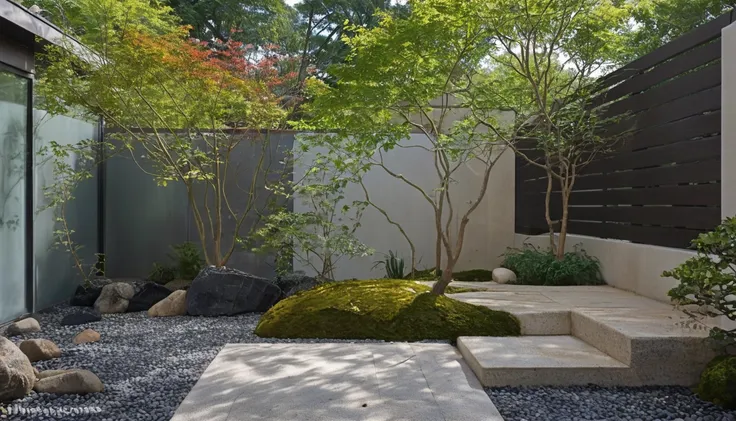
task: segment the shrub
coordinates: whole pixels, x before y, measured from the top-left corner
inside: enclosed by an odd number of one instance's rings
[[[157,283],[162,285],[172,281],[176,278],[176,268],[169,266],[161,265],[154,262],[153,269],[148,277],[148,281]]]
[[[697,389],[697,393],[700,398],[714,403],[729,409],[736,409],[736,356],[724,356],[716,358],[709,363],[702,375]]]
[[[600,263],[595,257],[589,256],[582,248],[576,247],[574,252],[568,252],[564,254],[562,259],[558,260],[553,252],[541,250],[526,243],[522,249],[509,249],[504,255],[502,266],[513,271],[517,276],[516,283],[530,285],[560,286],[567,285],[600,285],[605,284],[600,269]]]
[[[681,282],[669,292],[669,295],[675,303],[682,305],[694,305],[709,309],[711,316],[723,316],[736,322],[736,218],[728,218],[712,232],[699,235],[692,243],[693,247],[697,250],[697,256],[691,258],[673,270],[664,272],[663,276],[671,277]],[[736,330],[729,331],[715,327],[711,331],[711,336],[727,345],[736,345]]]
[[[199,248],[193,243],[189,242],[186,242],[178,245],[172,246],[173,254],[171,257],[176,263],[177,277],[181,279],[191,280],[196,277],[205,265],[205,261]]]
[[[400,257],[392,251],[389,251],[389,253],[383,261],[378,261],[374,267],[383,265],[386,272],[386,278],[391,279],[405,279],[404,270],[405,264],[404,259]]]
[[[519,322],[510,314],[454,300],[445,296],[432,295],[429,287],[411,281],[381,280],[347,281],[326,283],[283,300],[262,316],[255,333],[264,337],[291,338],[367,339],[406,341],[434,339],[455,341],[458,336],[516,336],[520,334]]]

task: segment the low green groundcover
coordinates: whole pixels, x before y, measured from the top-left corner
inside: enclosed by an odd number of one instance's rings
[[[414,341],[427,339],[454,340],[460,336],[516,336],[520,334],[519,322],[510,314],[462,302],[443,296],[430,295],[430,288],[412,281],[396,280],[365,280],[327,283],[297,294],[280,302],[263,315],[255,331],[258,336],[284,338],[373,339],[381,340]]]
[[[554,254],[547,250],[539,249],[529,245],[519,249],[509,249],[504,255],[504,260],[501,266],[514,272],[517,277],[516,284],[552,286],[587,285],[605,285],[602,275],[598,259],[587,254],[584,250],[576,248],[574,252],[566,252],[561,260],[557,260]]]
[[[715,359],[708,364],[701,377],[701,380],[698,386],[697,393],[700,398],[714,403],[728,409],[736,409],[736,356],[723,356]]]
[[[483,269],[474,269],[472,270],[453,272],[453,280],[461,282],[488,282],[492,281],[492,271]],[[434,280],[438,278],[435,269],[427,269],[415,272],[413,278],[410,277],[411,274],[407,274],[405,278],[409,279],[410,278],[416,280]]]

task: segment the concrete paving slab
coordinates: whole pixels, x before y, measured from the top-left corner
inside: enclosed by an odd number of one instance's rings
[[[636,375],[629,367],[582,341],[571,336],[525,336],[521,337],[492,338],[488,337],[459,337],[458,347],[468,363],[485,386],[536,386],[540,385],[561,386],[593,384],[606,385],[638,385]]]
[[[442,421],[503,420],[475,377],[454,348],[444,344],[230,344],[223,348],[176,411],[172,421],[250,421],[254,420],[293,421],[394,421],[413,420]]]

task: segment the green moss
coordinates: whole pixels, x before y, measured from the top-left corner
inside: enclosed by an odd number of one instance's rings
[[[492,271],[483,269],[475,269],[471,270],[454,272],[453,277],[454,281],[469,282],[488,282],[492,281]],[[416,271],[413,278],[409,274],[405,275],[407,279],[422,280],[434,280],[438,278],[435,273],[435,269],[425,269],[427,270]]]
[[[256,334],[263,337],[292,338],[367,339],[403,341],[414,341],[428,339],[441,339],[454,341],[459,336],[515,336],[520,334],[519,322],[508,313],[496,311],[462,302],[443,296],[430,295],[430,288],[412,281],[390,280],[368,280],[364,281],[348,281],[327,283],[295,295],[280,302],[263,315],[256,329]]]
[[[736,356],[724,356],[715,358],[708,365],[701,376],[701,380],[698,386],[697,393],[701,399],[712,402],[728,409],[736,409]]]

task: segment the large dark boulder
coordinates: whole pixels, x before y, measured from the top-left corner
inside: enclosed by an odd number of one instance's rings
[[[66,315],[61,321],[60,324],[63,326],[70,326],[81,325],[96,322],[102,320],[101,313],[93,309],[85,309],[85,310]]]
[[[89,286],[91,287],[78,286],[73,296],[70,300],[70,305],[72,306],[93,307],[95,302],[100,295],[102,291],[102,287],[97,287]]]
[[[130,300],[126,312],[133,312],[148,311],[153,305],[166,298],[171,294],[170,290],[164,286],[151,282],[145,284]]]
[[[281,289],[267,279],[259,277],[229,268],[217,268],[212,266],[202,270],[192,283],[187,294],[187,307],[189,315],[215,316],[233,315],[250,312],[263,312],[267,310],[277,302],[281,295]]]
[[[311,289],[322,283],[317,279],[303,274],[304,273],[293,273],[291,274],[283,275],[279,276],[273,280],[273,283],[277,285],[282,291],[282,299],[292,296],[298,292]]]

